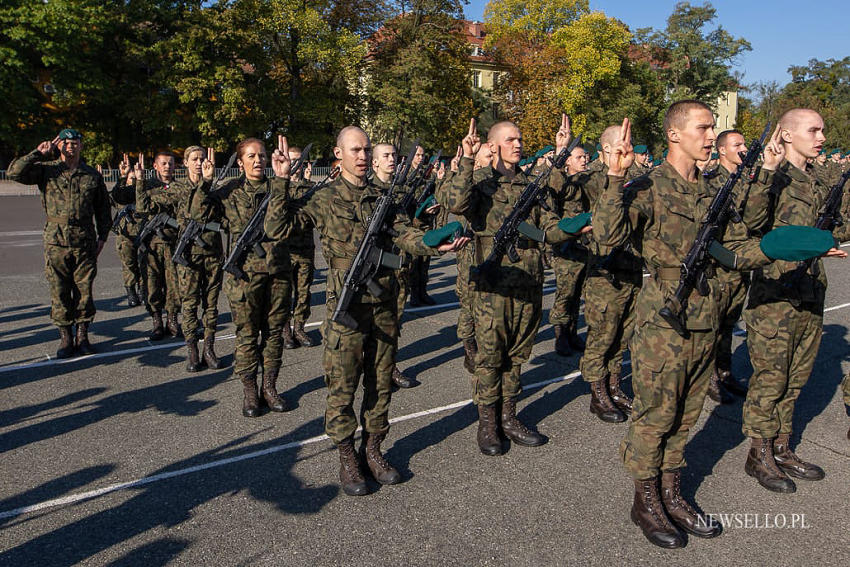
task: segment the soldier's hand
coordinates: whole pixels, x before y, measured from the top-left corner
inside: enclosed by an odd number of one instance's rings
[[[278,147],[274,151],[271,158],[272,168],[276,177],[283,178],[288,178],[290,173],[291,161],[288,154],[288,143],[285,136],[279,134],[278,139]]]
[[[215,150],[211,147],[207,149],[207,156],[205,160],[201,163],[202,169],[202,176],[205,181],[212,181],[214,177],[215,169]]]
[[[849,255],[844,251],[838,248],[832,248],[826,252],[823,256],[830,258],[845,258]]]
[[[432,215],[436,214],[440,210],[441,206],[439,203],[437,203],[425,209],[425,213]]]
[[[303,178],[308,181],[311,179],[312,175],[312,163],[308,161],[307,160],[304,164],[303,169]]]
[[[469,243],[470,239],[469,237],[461,237],[456,239],[452,242],[443,244],[437,247],[437,250],[441,252],[448,252],[455,251],[459,250],[463,248]]]
[[[43,141],[37,146],[37,150],[45,157],[50,157],[55,150],[59,141],[58,135],[51,141]]]
[[[583,235],[592,232],[592,225],[588,225],[584,227],[578,232],[578,235]]]
[[[436,173],[437,179],[443,179],[446,173],[445,164],[441,162],[437,167],[436,169]]]
[[[458,146],[457,152],[455,156],[450,163],[450,168],[453,172],[457,173],[459,169],[459,164],[460,160],[463,155],[463,150],[462,146]]]
[[[569,145],[571,138],[571,122],[569,116],[562,112],[562,119],[560,127],[556,135],[555,142],[555,154],[557,155],[561,153],[561,151]]]
[[[631,142],[631,126],[628,118],[624,118],[621,129],[621,135],[612,143],[608,175],[621,177],[625,175],[626,171],[634,162],[635,156]]]
[[[475,158],[474,157],[481,145],[480,139],[477,133],[476,118],[471,118],[468,134],[462,139],[463,157]]]
[[[138,180],[144,180],[144,155],[140,153],[139,159],[135,165],[134,163],[133,171],[132,175],[128,176],[128,183],[132,182],[131,181],[131,176],[133,179],[133,181]]]
[[[764,160],[762,168],[768,171],[774,171],[785,157],[785,147],[782,142],[781,133],[781,128],[778,123],[776,128],[764,149],[763,154]]]

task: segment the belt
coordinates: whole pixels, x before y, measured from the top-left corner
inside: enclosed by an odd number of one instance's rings
[[[651,273],[653,278],[657,280],[670,281],[678,281],[681,276],[681,268],[677,267],[659,267],[654,269]]]
[[[329,264],[332,269],[343,270],[347,270],[351,266],[352,258],[335,257],[331,257]]]
[[[80,223],[79,219],[73,219],[66,215],[60,216],[46,215],[46,221],[48,222],[60,224],[65,224],[71,226],[78,226],[82,227],[86,225]]]

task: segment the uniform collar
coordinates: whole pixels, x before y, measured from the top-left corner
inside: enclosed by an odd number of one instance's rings
[[[666,160],[656,169],[666,178],[673,182],[673,186],[677,192],[685,194],[691,194],[697,192],[699,187],[704,179],[701,173],[698,176],[696,183],[692,183],[683,178],[677,170]]]

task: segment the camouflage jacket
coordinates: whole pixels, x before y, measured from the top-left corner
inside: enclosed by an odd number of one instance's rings
[[[322,253],[329,267],[327,282],[327,300],[334,303],[342,289],[346,271],[355,255],[368,226],[367,222],[381,193],[380,189],[371,181],[365,186],[359,187],[350,183],[340,175],[333,182],[316,192],[306,201],[293,199],[279,187],[275,189],[265,221],[265,229],[269,238],[277,240],[285,238],[294,227],[303,226],[310,221],[320,234]],[[427,246],[422,242],[423,232],[411,226],[404,214],[396,214],[391,222],[395,237],[385,231],[379,243],[382,250],[391,252],[394,245],[413,255],[435,255],[436,250]],[[393,269],[382,267],[374,278],[382,288],[390,292],[397,291],[396,273]],[[374,297],[364,289],[353,299],[357,303],[381,303],[387,301],[396,301],[395,297],[385,295],[379,298]]]
[[[691,183],[682,178],[669,162],[665,162],[650,173],[631,182],[631,201],[625,202],[622,178],[609,176],[607,184],[593,210],[593,236],[602,246],[620,246],[632,238],[640,244],[644,262],[651,276],[643,285],[636,305],[636,325],[650,322],[659,327],[671,327],[658,313],[665,304],[665,300],[673,295],[679,283],[680,267],[694,242],[703,219],[716,192],[701,175],[696,183]],[[709,294],[703,298],[695,289],[688,299],[686,308],[687,328],[693,330],[715,330],[719,327],[718,313],[719,283],[709,270]],[[731,223],[727,227],[722,240],[723,245],[737,254],[737,270],[748,270],[767,264],[771,261],[761,252],[758,240],[749,238],[742,224]]]
[[[173,180],[167,184],[157,178],[151,179],[136,179],[135,185],[137,213],[146,217],[165,211],[170,217],[177,219],[177,206],[179,195],[176,188],[177,182]],[[151,237],[151,243],[160,243],[175,244],[178,234],[178,230],[167,226],[162,229],[163,236],[155,235]]]
[[[747,207],[743,221],[753,230],[763,234],[779,226],[792,225],[814,226],[819,212],[829,192],[829,187],[815,176],[810,165],[803,171],[784,160],[775,171],[760,171],[750,195],[760,191],[769,204],[765,207]],[[792,300],[797,299],[822,306],[828,281],[820,258],[800,282],[788,286],[790,276],[799,263],[778,260],[754,273],[753,282],[750,294],[750,306],[778,300]],[[846,224],[834,230],[834,236],[841,241],[850,239],[850,227]]]
[[[96,240],[106,241],[112,224],[109,196],[103,178],[96,170],[81,162],[73,172],[60,160],[45,161],[41,153],[36,150],[10,163],[7,175],[11,180],[28,185],[37,185],[41,194],[42,205],[47,217],[43,233],[44,243],[57,246],[82,248],[94,246]]]
[[[308,221],[302,226],[298,226],[294,227],[287,238],[287,244],[291,251],[312,251],[314,248],[313,224]],[[301,198],[316,184],[308,180],[302,179],[290,184],[290,191],[293,198]]]
[[[120,179],[109,193],[113,204],[120,209],[136,202],[135,188],[135,184],[127,185],[126,179]],[[142,227],[146,216],[137,212],[124,216],[117,227],[118,233],[130,238],[135,238],[138,234]]]
[[[473,159],[465,157],[460,160],[459,171],[445,187],[443,198],[450,212],[465,217],[474,233],[475,265],[481,264],[492,251],[494,236],[512,210],[522,192],[531,180],[520,170],[511,180],[489,166],[473,173]],[[517,250],[520,260],[514,265],[506,254],[502,259],[499,276],[490,282],[477,281],[477,290],[508,296],[534,298],[542,292],[543,270],[541,259],[541,244],[521,236],[517,244]],[[560,217],[538,205],[534,207],[526,222],[544,232],[544,243],[557,244],[565,242],[571,236],[557,228]]]
[[[210,195],[212,187],[212,181],[201,180],[197,185],[187,178],[174,181],[171,188],[172,192],[171,196],[181,233],[191,220],[204,224],[211,222],[219,222],[221,212],[214,207],[210,207],[204,204],[204,200]],[[204,230],[200,238],[207,244],[207,249],[193,243],[191,254],[208,255],[222,255],[222,242],[221,235],[218,231]]]
[[[282,195],[285,199],[289,199],[289,181],[276,178],[265,178],[261,181],[251,181],[242,177],[230,181],[221,188],[211,194],[211,198],[221,203],[219,212],[223,229],[229,232],[232,244],[236,242],[266,195],[270,192]],[[252,249],[248,251],[242,269],[247,273],[268,273],[272,275],[289,274],[291,270],[291,261],[287,241],[283,239],[274,240],[266,239],[261,245],[266,255],[263,259]],[[269,212],[267,209],[266,220]]]

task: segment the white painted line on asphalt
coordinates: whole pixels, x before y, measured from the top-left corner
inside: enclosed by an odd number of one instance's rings
[[[33,230],[31,231],[14,231],[0,232],[0,238],[4,237],[23,236],[37,236],[43,235],[43,230]]]
[[[114,484],[97,489],[67,496],[9,510],[0,512],[0,519],[12,518],[50,508],[72,504],[119,491],[139,487],[160,481],[260,457],[295,448],[300,448],[330,439],[324,434],[303,440],[291,442],[244,454],[172,471],[157,474],[130,481]],[[403,422],[463,407],[473,403],[472,398],[458,402],[390,419],[391,424]],[[551,384],[576,378],[581,374],[578,370],[566,375],[534,383],[523,387],[526,390],[537,389]]]

